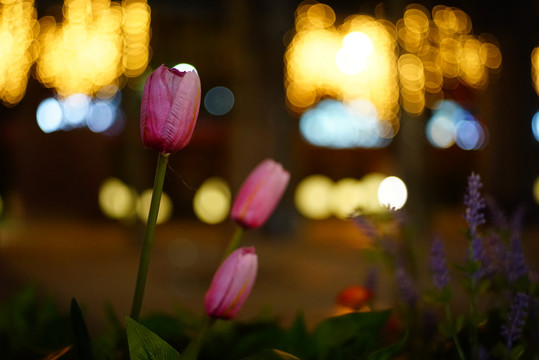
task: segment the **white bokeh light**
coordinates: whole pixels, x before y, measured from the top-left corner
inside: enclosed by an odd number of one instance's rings
[[[196,68],[192,65],[187,63],[180,63],[173,67],[174,68],[180,71],[185,72],[189,71],[193,71],[197,72]]]
[[[62,125],[63,113],[62,107],[58,101],[54,98],[48,98],[43,100],[38,107],[36,114],[37,123],[41,130],[46,133],[50,133],[56,131],[60,129]]]
[[[400,178],[393,176],[389,176],[383,180],[378,188],[378,199],[381,205],[388,207],[392,209],[399,209],[403,207],[406,202],[407,198],[407,189],[404,183]]]

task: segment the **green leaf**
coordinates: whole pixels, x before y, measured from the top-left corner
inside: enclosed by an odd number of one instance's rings
[[[463,328],[465,323],[466,318],[462,315],[458,315],[455,321],[455,332],[456,334],[460,332]]]
[[[76,300],[73,298],[71,302],[70,312],[71,316],[71,322],[74,335],[75,339],[75,349],[79,355],[80,360],[93,360],[93,355],[91,346],[91,342],[85,321],[80,308]]]
[[[355,352],[365,352],[374,345],[377,335],[386,323],[390,315],[390,311],[382,311],[380,312],[365,312],[351,313],[326,319],[319,324],[314,331],[313,336],[313,342],[318,347],[318,351],[322,359],[329,358],[331,354],[339,353],[346,348],[351,349]]]
[[[404,345],[408,339],[408,332],[406,332],[401,340],[398,342],[382,349],[375,351],[368,356],[366,360],[384,360],[391,359]]]
[[[154,333],[130,317],[126,317],[126,327],[130,358],[132,360],[180,360],[180,354],[171,346]]]
[[[288,332],[287,331],[283,349],[290,351],[296,354],[301,357],[306,358],[312,357],[313,345],[310,338],[305,321],[305,319],[302,313],[298,313],[291,327]]]
[[[477,288],[477,292],[478,294],[482,294],[486,292],[488,290],[492,283],[492,281],[488,279],[483,279],[478,283]]]
[[[509,354],[509,358],[513,360],[519,359],[523,354],[525,349],[525,346],[522,344],[520,344],[512,348]]]
[[[437,324],[438,330],[442,336],[447,337],[448,337],[452,336],[453,330],[453,329],[452,325],[446,322],[445,322]]]
[[[275,349],[267,349],[253,356],[248,357],[243,359],[244,360],[300,360],[299,358],[291,354]]]

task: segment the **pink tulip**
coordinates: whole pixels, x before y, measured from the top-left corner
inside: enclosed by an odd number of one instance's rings
[[[257,228],[264,224],[272,213],[280,200],[287,186],[290,176],[288,172],[278,163],[268,158],[258,165],[250,174],[243,184],[234,202],[231,212],[231,218],[246,228]]]
[[[214,318],[229,319],[234,318],[245,302],[252,289],[257,274],[258,262],[257,256],[253,247],[243,247],[237,249],[228,256],[220,266],[214,276],[210,287],[205,296],[205,306],[206,312],[209,316]]]
[[[163,153],[172,153],[185,147],[190,140],[197,120],[200,105],[201,91],[200,79],[196,71],[183,72],[176,69],[170,69],[161,64],[146,80],[142,96],[140,125],[142,140],[145,145]]]

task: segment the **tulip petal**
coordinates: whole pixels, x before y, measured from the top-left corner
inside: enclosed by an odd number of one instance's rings
[[[166,128],[166,134],[163,134],[166,139],[171,139],[171,144],[180,149],[187,145],[192,135],[198,115],[200,106],[201,88],[199,77],[193,70],[182,74],[181,82],[174,82],[176,89],[174,99],[169,110],[168,116],[166,119],[167,124]]]
[[[243,305],[252,289],[257,274],[258,262],[256,254],[253,247],[245,248],[238,249],[231,253],[221,265],[215,274],[210,287],[206,294],[204,303],[206,311],[209,316],[226,319],[232,318],[236,315]]]
[[[247,228],[255,228],[264,224],[275,209],[285,190],[290,177],[289,173],[283,169],[281,165],[270,159],[267,159],[258,165],[250,174],[243,184],[234,202],[231,212],[231,218]]]
[[[180,150],[188,144],[193,132],[199,112],[201,87],[198,75],[195,71],[182,72],[176,69],[169,69],[162,65],[147,78],[144,88],[141,105],[141,117],[140,121],[141,135],[144,144],[164,153],[168,153]]]

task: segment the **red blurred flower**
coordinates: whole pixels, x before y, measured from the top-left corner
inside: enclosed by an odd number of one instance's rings
[[[356,285],[345,288],[338,296],[337,301],[338,305],[350,308],[354,310],[358,310],[366,306],[373,296],[372,291],[364,287]]]
[[[140,125],[142,141],[145,145],[163,153],[172,153],[185,147],[190,140],[196,123],[199,111],[201,94],[201,86],[199,77],[195,70],[185,72],[174,69],[170,69],[162,65],[150,75],[146,81],[142,96]]]
[[[288,172],[278,163],[270,159],[266,159],[253,170],[243,184],[234,202],[231,212],[231,218],[245,228],[257,228],[264,224],[272,213],[280,200],[287,186],[290,176]]]
[[[258,267],[258,259],[253,247],[243,247],[237,249],[226,258],[217,271],[214,276],[210,287],[206,294],[204,303],[206,312],[209,316],[215,318],[229,319],[234,318],[245,302],[254,284]]]

